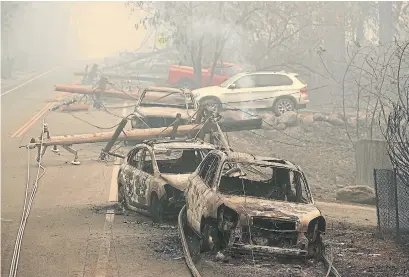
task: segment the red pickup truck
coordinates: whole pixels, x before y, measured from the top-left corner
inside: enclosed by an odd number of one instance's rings
[[[211,66],[208,68],[202,70],[202,82],[201,87],[220,85],[223,82],[228,79],[235,74],[243,72],[244,70],[241,66],[231,63],[227,63],[219,63],[215,66],[215,70],[212,82],[208,85],[208,81],[211,75]],[[172,86],[176,86],[180,88],[187,88],[192,89],[196,88],[194,80],[194,71],[193,67],[172,65],[169,69],[168,78],[167,83]]]

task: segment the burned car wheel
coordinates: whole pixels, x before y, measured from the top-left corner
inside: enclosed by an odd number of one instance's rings
[[[308,246],[308,251],[307,258],[321,259],[319,258],[321,258],[325,247],[323,242],[321,236],[318,236],[315,241],[310,243]]]
[[[124,186],[120,183],[118,183],[118,203],[122,205],[125,204],[125,193]]]
[[[220,243],[220,246],[222,249],[227,247],[229,243],[230,237],[237,224],[238,215],[233,211],[229,209],[225,210],[225,208],[221,208],[218,212],[217,217],[217,226],[219,235],[218,235]]]
[[[163,220],[163,205],[162,201],[159,200],[156,194],[155,193],[152,197],[150,209],[150,211],[152,215],[153,221],[156,223],[161,223]]]
[[[221,111],[222,107],[222,105],[219,99],[215,98],[211,97],[213,98],[205,98],[200,101],[200,105],[205,107],[209,111],[217,113]]]
[[[207,220],[206,220],[202,223],[203,225],[201,233],[201,246],[200,248],[201,252],[213,251],[217,249],[219,246],[219,242],[217,224]]]
[[[123,212],[127,209],[127,205],[125,195],[125,186],[118,182],[118,205],[119,209]]]
[[[310,258],[315,258],[319,259],[322,255],[323,250],[324,252],[324,244],[321,236],[320,225],[316,220],[309,228],[307,235],[307,237],[309,242],[307,252],[308,250],[308,254],[307,257]]]

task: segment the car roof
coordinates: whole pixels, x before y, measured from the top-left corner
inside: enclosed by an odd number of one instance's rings
[[[212,150],[216,148],[213,145],[200,140],[163,140],[159,141],[148,141],[142,144],[145,144],[151,146],[154,150],[161,149],[161,150],[168,149],[205,149]]]
[[[174,142],[170,143],[161,143],[153,145],[153,149],[155,150],[162,149],[181,149],[179,150],[187,149],[206,149],[211,150],[215,149],[215,147],[209,144],[205,143],[204,144],[196,143],[190,142],[192,143],[177,142]]]
[[[301,169],[297,166],[291,162],[283,159],[271,157],[258,156],[247,153],[239,152],[225,152],[218,150],[214,150],[213,153],[217,153],[218,155],[226,157],[226,161],[244,163],[249,163],[257,165],[266,166],[272,166],[282,168],[284,168],[295,171],[301,171]]]
[[[254,71],[250,72],[244,72],[236,74],[235,75],[231,77],[231,79],[235,79],[246,76],[257,75],[285,75],[291,77],[296,77],[300,74],[296,73],[292,73],[283,71]]]
[[[294,73],[282,71],[257,71],[253,72],[247,72],[246,75],[265,75],[269,74],[274,75],[283,75],[294,76],[298,76],[298,73]]]

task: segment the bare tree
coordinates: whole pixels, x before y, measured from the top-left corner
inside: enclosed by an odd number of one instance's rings
[[[392,103],[393,110],[388,116],[386,129],[383,133],[388,145],[388,154],[400,180],[407,186],[409,186],[409,104],[409,42],[406,42],[397,46],[396,56],[398,60],[398,64],[396,74],[396,81],[395,89],[397,93],[397,98]],[[381,111],[385,114],[384,110]]]
[[[21,2],[1,2],[1,37],[2,59],[2,78],[6,78],[11,77],[14,60],[11,56],[9,47],[9,43],[11,32],[12,34],[14,24],[13,23],[16,12],[25,4]]]

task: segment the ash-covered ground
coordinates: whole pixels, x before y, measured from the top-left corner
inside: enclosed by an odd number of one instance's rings
[[[396,245],[392,239],[381,239],[376,236],[374,228],[354,225],[343,222],[334,221],[329,223],[325,241],[334,265],[342,276],[353,277],[402,277],[409,276],[409,244]],[[287,259],[273,258],[261,261],[257,259],[253,260],[251,256],[239,258],[233,258],[226,254],[225,259],[221,259],[216,253],[205,253],[199,254],[199,241],[195,234],[188,233],[189,248],[200,274],[205,277],[215,276],[240,277],[255,275],[256,276],[299,277],[305,276],[314,277],[325,277],[327,273],[324,263],[314,260]],[[149,240],[142,243],[146,244],[147,255],[151,255],[160,261],[179,261],[184,259],[182,247],[179,237],[176,221],[172,219],[163,224],[153,224],[150,218],[144,217],[127,211],[121,218],[122,222],[128,229],[149,234]]]

